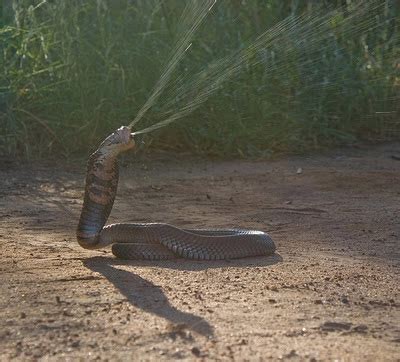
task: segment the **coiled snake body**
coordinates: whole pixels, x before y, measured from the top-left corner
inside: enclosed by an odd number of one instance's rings
[[[119,176],[117,158],[118,154],[135,146],[129,127],[121,127],[105,139],[100,146],[89,158],[87,169],[84,202],[77,230],[77,239],[80,245],[87,249],[96,249],[112,244],[112,251],[115,256],[124,259],[146,259],[153,260],[177,258],[208,260],[228,259],[273,254],[275,250],[274,242],[265,232],[240,229],[218,229],[214,230],[192,229],[180,229],[170,225],[161,223],[133,223],[113,224],[104,226],[111,211],[116,194]]]

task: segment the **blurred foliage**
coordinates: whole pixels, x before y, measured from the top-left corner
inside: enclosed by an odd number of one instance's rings
[[[196,35],[191,49],[179,65],[175,76],[187,78],[217,59],[242,48],[260,34],[286,17],[304,15],[305,22],[317,9],[343,6],[338,16],[331,23],[329,37],[314,38],[312,47],[298,45],[289,53],[283,44],[296,44],[296,35],[288,42],[280,41],[248,57],[264,57],[256,66],[243,69],[189,117],[147,136],[146,147],[185,150],[208,155],[253,157],[268,156],[277,152],[298,152],[354,142],[360,139],[379,141],[399,137],[400,45],[399,26],[400,4],[395,0],[377,0],[382,6],[369,15],[374,25],[364,31],[357,31],[363,20],[353,23],[354,34],[340,26],[356,1],[254,0],[221,0]],[[128,124],[146,100],[159,76],[181,26],[179,18],[185,3],[180,0],[67,0],[12,0],[4,3],[0,29],[0,153],[10,156],[37,157],[86,157],[108,133],[123,124]],[[162,99],[153,108],[142,126],[153,123],[163,104]]]

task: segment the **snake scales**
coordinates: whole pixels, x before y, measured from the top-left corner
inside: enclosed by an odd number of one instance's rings
[[[191,229],[181,229],[164,223],[125,223],[105,225],[112,208],[116,194],[119,176],[117,157],[119,153],[133,148],[135,144],[130,129],[126,127],[121,127],[105,139],[94,153],[89,157],[87,169],[84,202],[77,230],[77,239],[80,245],[87,249],[96,249],[112,244],[112,252],[116,257],[124,259],[145,259],[154,260],[176,258],[182,258],[204,260],[228,259],[273,254],[275,250],[274,242],[265,232],[240,229],[219,229],[213,230]]]

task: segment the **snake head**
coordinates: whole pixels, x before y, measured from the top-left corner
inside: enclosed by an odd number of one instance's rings
[[[135,143],[129,127],[122,126],[106,138],[102,143],[99,148],[103,153],[108,154],[117,155],[121,152],[127,151],[135,146]]]

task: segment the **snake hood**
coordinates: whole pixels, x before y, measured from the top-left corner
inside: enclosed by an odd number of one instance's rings
[[[102,142],[97,150],[89,157],[86,176],[84,202],[77,230],[77,239],[80,245],[87,249],[92,249],[102,247],[101,232],[111,211],[117,191],[118,179],[119,178],[117,157],[120,153],[128,150],[134,147],[135,143],[129,127],[122,126],[110,135]]]

